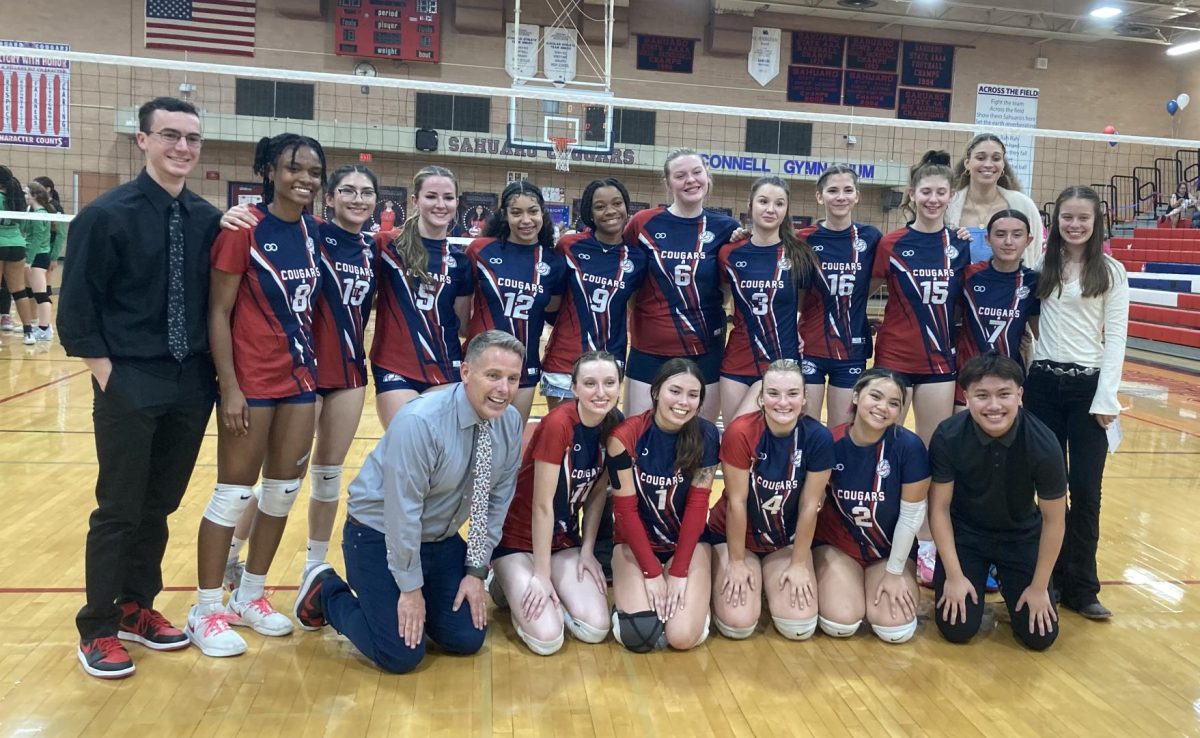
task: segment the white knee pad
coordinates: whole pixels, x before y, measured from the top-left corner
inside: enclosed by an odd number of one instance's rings
[[[561,630],[555,640],[545,641],[534,638],[524,631],[520,626],[516,626],[516,630],[519,636],[534,654],[545,656],[552,655],[561,649],[564,642],[564,634]]]
[[[312,500],[320,502],[338,502],[340,495],[340,489],[343,466],[337,465],[314,465],[310,467],[311,489],[310,495]]]
[[[917,626],[916,618],[903,625],[887,627],[872,624],[872,629],[878,637],[886,642],[899,644],[906,642],[912,638],[915,633]]]
[[[801,641],[809,639],[814,633],[817,627],[818,617],[814,616],[804,619],[788,619],[776,617],[772,617],[773,624],[779,634],[788,640]]]
[[[295,502],[300,485],[300,479],[279,480],[262,478],[261,493],[259,497],[258,508],[261,513],[275,517],[286,517],[290,511]]]
[[[234,528],[253,496],[253,489],[249,486],[217,483],[203,515],[204,518],[222,527],[229,528]]]
[[[822,631],[831,637],[846,638],[853,636],[857,631],[862,621],[861,619],[851,624],[845,624],[836,622],[828,619],[822,616],[818,616],[818,623]]]
[[[756,631],[756,625],[751,625],[743,627],[733,627],[725,623],[718,617],[713,617],[712,620],[715,624],[716,628],[721,634],[727,638],[735,640],[742,640],[751,636]]]
[[[695,648],[704,643],[707,639],[710,633],[710,628],[712,620],[711,613],[708,613],[706,617],[702,630],[697,640],[688,649]]]
[[[575,619],[564,607],[560,607],[565,627],[577,640],[587,643],[596,644],[604,642],[608,636],[609,630],[596,628],[583,621]]]

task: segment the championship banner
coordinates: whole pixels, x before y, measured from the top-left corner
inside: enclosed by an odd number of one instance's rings
[[[0,40],[0,98],[3,106],[0,110],[0,144],[58,148],[70,148],[69,103],[70,61],[41,59],[36,55],[36,50],[70,51],[69,45],[63,44]]]

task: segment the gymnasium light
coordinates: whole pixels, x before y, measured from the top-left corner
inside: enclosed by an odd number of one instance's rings
[[[1200,50],[1200,40],[1179,44],[1173,44],[1166,50],[1166,54],[1170,56],[1177,56],[1191,53]]]
[[[1090,11],[1090,15],[1095,18],[1102,19],[1111,19],[1123,13],[1122,9],[1111,5],[1102,5]]]

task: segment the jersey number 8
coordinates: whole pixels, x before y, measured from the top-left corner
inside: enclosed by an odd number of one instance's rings
[[[309,312],[310,302],[310,296],[312,289],[312,284],[305,282],[297,286],[292,298],[291,303],[292,310],[298,314]]]

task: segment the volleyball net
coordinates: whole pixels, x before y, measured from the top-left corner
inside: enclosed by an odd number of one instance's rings
[[[1067,185],[1086,184],[1099,189],[1113,227],[1158,214],[1179,182],[1195,183],[1200,174],[1200,148],[1186,140],[879,118],[800,111],[794,106],[755,109],[618,97],[595,91],[552,86],[488,86],[40,50],[22,50],[25,56],[11,56],[4,79],[5,119],[0,127],[0,161],[23,182],[43,175],[54,181],[68,218],[100,193],[137,175],[144,160],[136,142],[138,106],[162,94],[188,100],[201,111],[204,142],[188,186],[221,208],[258,198],[262,182],[251,171],[255,143],[261,138],[291,130],[321,141],[331,169],[346,163],[367,163],[381,182],[376,224],[384,227],[404,220],[413,173],[425,164],[442,164],[456,173],[462,195],[455,236],[473,236],[496,206],[498,193],[514,179],[527,179],[541,187],[552,216],[563,230],[577,226],[579,195],[590,180],[613,175],[627,184],[635,210],[663,204],[662,164],[671,148],[689,147],[703,155],[715,180],[707,205],[745,220],[750,183],[759,176],[778,175],[792,183],[792,217],[802,220],[822,217],[814,196],[816,178],[832,164],[850,164],[859,175],[861,198],[856,218],[887,230],[905,222],[898,205],[910,168],[927,149],[946,150],[957,160],[974,134],[988,130],[1004,137],[1024,191],[1043,208]],[[4,213],[6,218],[43,219],[56,216]],[[503,68],[488,77],[508,84]]]

